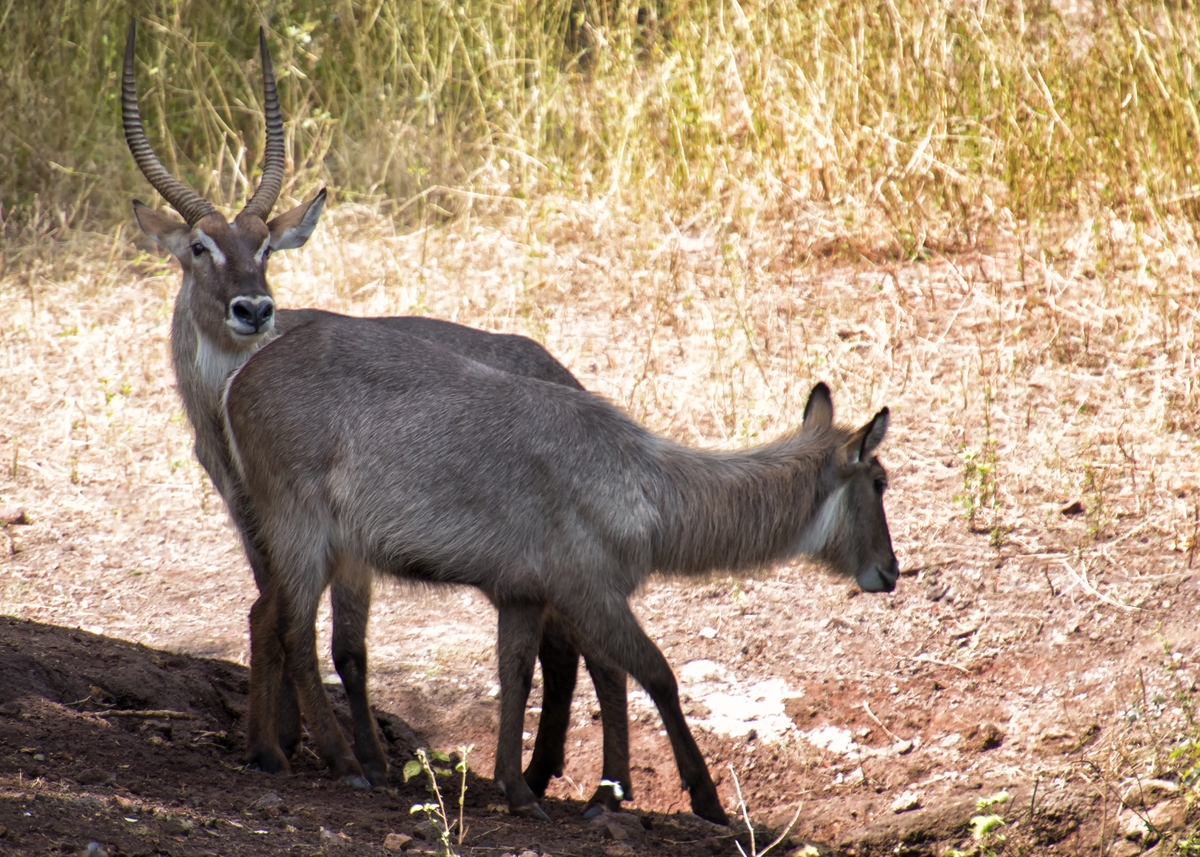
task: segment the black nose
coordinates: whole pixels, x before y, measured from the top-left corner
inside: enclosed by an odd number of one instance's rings
[[[273,300],[268,297],[253,299],[241,297],[233,300],[230,305],[230,312],[233,318],[242,325],[257,332],[269,325],[273,318],[274,312]]]

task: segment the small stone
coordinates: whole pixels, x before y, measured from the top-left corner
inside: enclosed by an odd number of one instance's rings
[[[350,838],[342,833],[333,831],[321,825],[319,834],[320,848],[326,854],[337,854],[344,853],[346,848],[350,843]]]
[[[413,838],[407,834],[398,832],[393,832],[388,834],[384,841],[383,845],[384,851],[397,852],[407,850],[413,842]]]
[[[528,849],[520,853],[519,857],[539,857],[536,851],[528,850]]]
[[[916,809],[920,807],[920,795],[910,791],[905,791],[892,803],[891,810],[894,814],[898,814]]]
[[[1081,502],[1076,500],[1061,508],[1060,513],[1061,515],[1070,517],[1084,514],[1085,510]]]
[[[86,849],[80,853],[80,857],[109,857],[108,853],[104,847],[96,841],[92,841],[88,845]]]
[[[1143,849],[1141,845],[1127,839],[1119,839],[1114,842],[1110,846],[1107,852],[1107,857],[1133,857],[1142,853]]]
[[[600,830],[604,838],[619,841],[630,841],[642,838],[645,834],[645,830],[639,818],[631,813],[616,813],[606,812],[589,822],[592,827]]]
[[[0,524],[7,525],[27,525],[31,523],[24,509],[19,507],[9,507],[0,510]]]
[[[287,812],[287,804],[279,795],[273,792],[268,792],[263,795],[250,806],[253,811],[263,812],[273,817],[277,817]]]
[[[430,821],[426,820],[418,823],[414,826],[413,833],[418,837],[427,842],[437,842],[440,838],[440,832],[436,826]]]
[[[914,749],[914,742],[905,738],[894,743],[891,748],[894,753],[899,756],[906,755]]]
[[[1186,805],[1181,799],[1158,804],[1148,812],[1148,819],[1151,826],[1160,833],[1182,829],[1185,825],[1186,813]]]
[[[102,769],[93,767],[85,769],[77,774],[74,779],[82,785],[90,785],[109,784],[115,779],[114,775]]]
[[[162,828],[163,832],[170,836],[185,836],[194,828],[194,823],[187,819],[182,819],[173,817],[166,819],[163,823]]]
[[[1165,798],[1173,796],[1179,792],[1179,785],[1173,781],[1161,779],[1151,779],[1142,781],[1135,781],[1126,790],[1122,798],[1122,806],[1135,808],[1140,807],[1152,806]]]

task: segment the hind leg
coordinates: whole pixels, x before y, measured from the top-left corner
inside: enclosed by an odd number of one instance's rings
[[[621,802],[631,800],[633,796],[630,770],[626,675],[622,670],[593,656],[585,656],[585,662],[595,688],[600,707],[603,736],[603,754],[601,783],[590,799],[584,814],[589,817],[599,814],[599,806],[614,812],[619,810]]]
[[[543,607],[534,603],[499,604],[498,643],[499,675],[501,689],[500,716],[495,765],[495,779],[498,787],[506,796],[512,810],[548,820],[521,773],[522,738],[525,710],[531,685],[535,659],[541,642]]]
[[[367,652],[365,640],[371,600],[372,579],[370,570],[362,565],[344,563],[338,570],[331,588],[331,599],[333,618],[333,660],[346,692],[352,714],[354,734],[354,751],[366,777],[373,787],[386,786],[388,765],[368,698],[367,683]]]
[[[590,655],[594,653],[620,666],[640,683],[655,703],[672,747],[683,786],[690,794],[693,812],[701,817],[719,824],[729,823],[704,760],[686,723],[679,700],[676,680],[663,655],[642,629],[623,598],[613,598],[606,600],[595,599],[583,606],[570,600],[559,607],[579,633],[581,648]]]

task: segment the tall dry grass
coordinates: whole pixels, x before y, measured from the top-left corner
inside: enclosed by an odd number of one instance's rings
[[[927,247],[963,247],[997,225],[1054,250],[1059,221],[1107,211],[1145,222],[1195,213],[1200,138],[1197,18],[1186,4],[1101,0],[1085,3],[898,0],[661,4],[658,24],[639,23],[637,3],[579,4],[578,0],[342,3],[299,0],[258,9],[239,3],[152,3],[140,8],[139,66],[145,115],[167,163],[219,204],[235,204],[253,183],[262,141],[255,27],[266,23],[280,73],[291,169],[298,192],[325,181],[343,198],[365,199],[417,218],[484,200],[531,200],[549,192],[622,202],[649,217],[742,224],[759,216],[798,217],[820,245],[918,255]],[[124,216],[129,196],[148,194],[125,152],[119,128],[117,82],[128,7],[114,0],[9,5],[0,19],[5,56],[0,67],[0,168],[7,243],[24,243],[14,224],[107,229]]]

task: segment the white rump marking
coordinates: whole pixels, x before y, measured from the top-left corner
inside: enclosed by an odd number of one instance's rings
[[[226,264],[226,257],[218,247],[214,240],[200,229],[195,229],[197,240],[207,248],[211,255],[215,264],[223,266]]]

